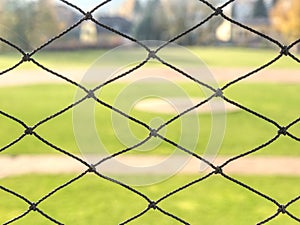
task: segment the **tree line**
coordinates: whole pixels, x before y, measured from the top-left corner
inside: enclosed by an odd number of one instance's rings
[[[11,41],[19,46],[23,49],[31,49],[38,46],[65,29],[75,21],[71,19],[67,20],[65,15],[61,16],[57,10],[57,6],[54,0],[2,0],[0,3],[0,27],[1,37]],[[132,25],[130,34],[136,38],[142,40],[167,40],[185,31],[198,23],[212,13],[211,9],[196,1],[190,1],[174,0],[170,1],[162,0],[151,0],[145,1],[135,0],[133,12],[134,16],[131,21]],[[263,0],[256,0],[254,7],[254,16],[259,17],[268,17],[274,30],[287,42],[291,42],[300,37],[300,0],[273,0],[273,8],[268,12]],[[216,29],[223,22],[221,17],[216,16],[200,27],[202,29],[197,29],[178,39],[179,44],[186,45],[207,45],[216,43]],[[211,0],[210,4],[215,5],[220,4],[220,0]],[[66,36],[65,40],[71,36]]]
[[[196,25],[201,20],[203,20],[212,13],[211,9],[202,6],[196,1],[187,1],[175,0],[171,1],[151,0],[147,1],[147,3],[142,6],[139,0],[136,0],[135,14],[138,18],[132,31],[133,35],[142,40],[167,40],[183,32]],[[215,29],[222,23],[222,18],[214,17],[202,26],[201,29],[196,29],[177,40],[179,43],[184,45],[207,44],[212,44],[216,42]],[[216,4],[219,0],[212,0],[211,3]]]
[[[55,11],[54,6],[54,2],[50,0],[21,1],[19,0],[1,0],[1,7],[2,11],[0,15],[0,28],[1,36],[6,39],[17,45],[23,49],[27,50],[42,43],[47,41],[52,35],[57,33],[60,29],[58,20]]]

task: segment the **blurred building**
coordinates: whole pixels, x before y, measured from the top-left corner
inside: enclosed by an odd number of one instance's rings
[[[52,45],[55,48],[67,48],[90,47],[111,47],[120,45],[125,43],[126,39],[105,28],[98,25],[92,21],[84,21],[77,27],[71,30],[68,34],[64,36],[57,42]],[[64,30],[73,25],[82,19],[84,15],[80,13],[69,7],[62,4],[57,4],[55,7],[56,15],[59,22],[60,30]],[[105,26],[109,27],[122,33],[129,34],[131,30],[132,23],[128,18],[120,16],[108,15],[106,16],[94,16],[98,21]]]
[[[269,16],[270,11],[273,5],[271,0],[263,0],[267,11],[265,16],[261,17],[254,17],[255,4],[257,0],[237,0],[228,6],[224,9],[224,13],[236,21],[259,32],[271,35],[273,32]],[[217,30],[217,36],[220,41],[226,42],[230,42],[235,45],[257,45],[261,44],[262,39],[258,36],[247,30],[237,25],[231,23],[225,20]]]
[[[101,16],[97,18],[99,22],[103,24],[108,27],[112,28],[112,29],[125,34],[130,34],[130,33],[132,29],[132,22],[126,18],[119,16]],[[109,47],[116,46],[127,43],[128,41],[127,39],[122,37],[122,36],[115,33],[103,27],[97,26],[98,40],[98,44],[102,47]]]
[[[255,30],[265,34],[270,34],[271,30],[270,26],[270,22],[268,14],[270,12],[267,12],[266,16],[262,17],[255,17],[254,7],[257,0],[239,0],[233,4],[232,15],[233,19]],[[236,25],[232,25],[232,42],[239,45],[254,45],[260,43],[260,37]],[[270,9],[265,1],[264,3],[267,10],[271,10]]]
[[[97,28],[95,23],[91,21],[83,21],[80,28],[80,42],[84,44],[84,45],[88,45],[92,46],[97,45],[98,41],[98,37]]]
[[[136,0],[126,0],[121,6],[118,12],[118,15],[124,18],[126,18],[130,20],[134,19],[134,15]]]

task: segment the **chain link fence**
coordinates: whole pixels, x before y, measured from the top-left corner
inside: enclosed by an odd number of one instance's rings
[[[145,201],[147,207],[142,211],[123,222],[120,224],[127,224],[136,219],[142,216],[151,210],[155,210],[183,224],[189,224],[188,222],[176,215],[163,209],[159,204],[179,192],[193,185],[201,185],[201,182],[212,176],[221,176],[225,179],[238,185],[271,203],[277,207],[276,211],[270,212],[270,216],[256,224],[264,224],[283,214],[297,222],[300,222],[300,217],[289,211],[289,207],[300,200],[300,195],[286,203],[279,202],[275,199],[236,179],[224,172],[224,168],[229,164],[241,158],[263,150],[265,147],[278,140],[280,136],[286,136],[299,142],[300,138],[289,132],[290,128],[300,122],[300,118],[283,125],[269,118],[226,97],[224,91],[233,85],[252,76],[260,71],[264,70],[283,57],[290,57],[299,64],[300,59],[290,51],[293,47],[300,43],[299,39],[287,46],[269,36],[243,24],[229,17],[223,13],[223,8],[233,3],[236,0],[230,0],[217,8],[205,0],[198,0],[199,4],[203,4],[207,6],[212,10],[211,14],[196,25],[174,37],[156,49],[151,49],[142,42],[132,37],[102,23],[94,18],[93,15],[96,11],[110,2],[112,0],[107,0],[98,5],[90,11],[86,12],[77,6],[66,0],[61,0],[65,5],[74,9],[81,13],[82,17],[79,21],[31,52],[26,52],[22,49],[10,41],[0,37],[1,42],[15,49],[21,54],[22,58],[15,65],[0,72],[1,77],[15,69],[26,62],[30,62],[52,75],[61,79],[83,90],[86,94],[83,98],[71,104],[62,110],[40,121],[33,126],[29,126],[21,120],[5,112],[0,109],[0,114],[7,119],[14,121],[24,128],[24,133],[19,137],[7,145],[1,148],[0,152],[7,152],[11,147],[19,142],[28,135],[32,135],[38,140],[51,147],[54,151],[58,151],[66,156],[78,161],[86,167],[85,171],[62,185],[56,188],[36,202],[33,202],[21,194],[0,185],[0,189],[8,194],[12,195],[28,204],[28,210],[3,224],[10,224],[20,220],[32,211],[36,212],[55,224],[64,224],[53,217],[38,207],[41,203],[48,200],[51,196],[82,178],[89,173],[94,173],[100,178],[121,186],[141,198],[141,201]],[[250,72],[242,75],[219,88],[215,88],[204,82],[195,78],[159,57],[157,54],[160,50],[196,29],[199,29],[214,17],[220,17],[239,27],[248,31],[274,44],[278,47],[278,54],[274,59]],[[159,131],[173,121],[178,119],[188,112],[196,108],[200,107],[213,98],[220,98],[229,103],[251,114],[276,127],[278,132],[273,138],[257,147],[239,155],[236,155],[220,165],[216,165],[199,155],[181,146],[160,134]],[[96,25],[112,32],[142,47],[148,53],[148,57],[136,67],[132,70],[126,72],[106,82],[91,90],[62,74],[58,73],[54,70],[43,65],[34,58],[35,54],[41,51],[56,40],[61,38],[87,20],[94,22]],[[194,82],[212,91],[212,95],[200,103],[176,116],[156,129],[108,104],[100,99],[95,95],[95,91],[108,84],[128,75],[133,71],[146,64],[150,59],[154,59]],[[46,140],[36,132],[36,128],[65,113],[88,99],[94,99],[97,103],[146,128],[149,132],[149,136],[144,140],[134,146],[118,152],[107,157],[95,164],[91,165],[86,161]],[[134,188],[118,180],[105,175],[98,171],[97,167],[103,163],[113,158],[131,151],[153,138],[158,138],[174,146],[180,150],[206,164],[212,169],[211,172],[185,185],[166,194],[158,200],[151,199],[146,195]]]

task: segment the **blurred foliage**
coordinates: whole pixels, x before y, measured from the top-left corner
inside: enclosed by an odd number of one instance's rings
[[[300,38],[300,1],[298,0],[278,0],[273,8],[271,12],[271,18],[274,29],[275,29],[279,32],[285,37],[286,41],[294,41]],[[297,48],[300,49],[300,47]]]
[[[150,0],[143,4],[138,0],[136,0],[136,5],[139,10],[135,24],[133,30],[133,35],[139,39],[148,40],[167,40],[178,35],[196,25],[203,20],[214,11],[202,3],[189,1],[190,2],[176,0],[170,1]],[[185,35],[178,40],[179,44],[185,45],[206,44],[212,44],[216,41],[215,30],[221,23],[222,19],[220,18],[216,18],[209,21],[202,26],[201,29],[197,29]],[[210,2],[215,5],[216,5],[218,1],[214,0]]]
[[[29,50],[47,41],[50,37],[58,32],[59,28],[55,10],[55,6],[53,1],[51,0],[21,1],[19,0],[2,0],[0,7],[3,9],[0,15],[1,27],[0,26],[1,37],[5,38],[25,50]]]

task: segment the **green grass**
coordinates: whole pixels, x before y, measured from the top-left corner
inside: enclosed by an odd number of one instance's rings
[[[72,85],[33,85],[32,86],[4,87],[0,88],[0,100],[1,110],[22,120],[30,126],[64,108],[74,101],[76,90]],[[298,96],[300,88],[299,84],[246,84],[240,83],[225,91],[226,96],[276,121],[281,125],[285,126],[299,117],[299,101]],[[227,114],[227,121],[224,140],[219,152],[222,155],[233,155],[242,153],[258,146],[272,138],[277,134],[277,128],[265,121],[243,111]],[[95,123],[97,132],[106,150],[110,153],[116,152],[136,143],[149,135],[149,131],[143,127],[132,122],[127,125],[127,119],[100,105],[95,106]],[[196,152],[202,154],[208,142],[212,123],[210,115],[200,115],[193,118],[199,120],[199,126],[197,127],[189,114],[171,124],[160,133],[178,143],[182,136],[184,141],[180,143],[185,147],[192,148],[191,144],[196,140]],[[35,131],[47,140],[68,151],[80,154],[74,136],[71,110],[40,126]],[[286,136],[282,136],[274,143],[257,153],[261,155],[281,155],[300,156],[299,143]],[[14,155],[26,153],[56,153],[53,149],[40,142],[33,136],[26,136],[23,140],[2,153]],[[128,101],[124,101],[117,107],[123,110],[128,105],[132,105],[129,100],[134,99],[135,95],[143,90],[152,91],[160,96],[181,96],[178,92],[174,92],[162,84],[154,84],[145,83],[134,87],[127,94]],[[21,125],[0,115],[0,148],[19,137],[25,131]],[[149,143],[131,152],[135,154],[164,154],[168,155],[176,150],[173,146],[162,142],[158,139],[153,138]],[[116,83],[103,87],[99,97],[108,103],[113,104],[116,98],[127,84]],[[152,124],[153,118],[157,118],[161,121],[165,121],[173,117],[173,115],[144,112],[134,109],[129,114],[148,124]],[[184,83],[179,85],[187,91],[188,95],[192,97],[200,97],[204,95],[197,85]],[[89,139],[93,133],[91,133],[91,127],[83,127],[83,139],[88,141],[89,146],[85,152],[99,152],[99,146],[93,147],[93,142]],[[288,131],[299,137],[300,135],[300,127],[298,123]],[[88,102],[93,103],[92,99],[82,104],[83,108],[88,107]],[[188,128],[181,133],[181,121],[185,121],[183,127]],[[117,121],[117,126],[112,126],[112,115],[115,116],[113,121]],[[195,136],[195,132],[200,129],[200,134]],[[115,136],[118,131],[122,136]],[[153,123],[156,127],[160,124]],[[80,122],[85,123],[85,119]]]
[[[162,58],[170,62],[179,64],[180,65],[194,65],[199,63],[198,58],[210,67],[247,67],[252,68],[260,66],[270,61],[278,55],[279,50],[267,49],[242,48],[226,47],[214,48],[216,47],[189,47],[188,49],[195,54],[195,57],[183,48],[167,48],[158,53]],[[147,54],[143,49],[127,49],[119,51],[115,54],[107,54],[110,50],[100,50],[90,50],[60,51],[54,51],[50,52],[44,51],[39,52],[32,57],[47,67],[59,69],[61,68],[66,69],[81,68],[88,69],[100,56],[102,65],[120,65],[122,66],[126,65],[134,60],[141,61],[146,58]],[[17,63],[23,56],[16,52],[0,54],[0,62],[1,60],[0,70],[3,70]],[[296,69],[300,67],[296,62],[289,57],[283,57],[271,67],[276,68],[283,68]],[[32,63],[24,63],[21,68],[28,69],[35,68]],[[104,53],[107,56],[103,57]]]
[[[217,175],[186,189],[159,203],[160,207],[180,217],[193,225],[200,224],[220,225],[227,224],[253,225],[269,217],[277,211],[276,205],[249,191]],[[122,222],[147,208],[147,201],[127,190],[117,185],[101,179],[93,175],[88,175],[78,181],[61,190],[37,206],[49,215],[66,224],[99,224],[114,225]],[[23,195],[31,201],[35,202],[55,188],[74,177],[67,175],[60,175],[56,176],[50,175],[25,175],[27,176],[7,178],[0,181],[2,185]],[[282,177],[248,176],[235,178],[245,183],[276,200],[281,204],[285,204],[299,195],[299,177]],[[141,192],[145,194],[152,200],[156,200],[173,190],[197,178],[196,176],[176,176],[164,182],[149,186],[135,187]],[[19,215],[28,209],[28,204],[4,191],[0,191],[0,220],[1,224]],[[151,210],[130,224],[159,224],[170,225],[181,224],[164,215],[158,211]],[[13,224],[21,225],[34,224],[44,225],[52,223],[35,212],[31,212],[26,216]],[[268,223],[272,225],[294,225],[299,224],[284,214]],[[299,218],[300,205],[298,200],[287,209]],[[145,177],[132,177],[132,179],[145,179]]]
[[[236,48],[213,48],[210,47],[206,48],[191,48],[192,51],[197,55],[210,67],[242,67],[255,68],[264,64],[272,60],[278,55],[278,51],[271,49]],[[299,69],[299,64],[293,60],[289,57],[283,57],[270,67],[278,69],[283,68],[292,69]]]

